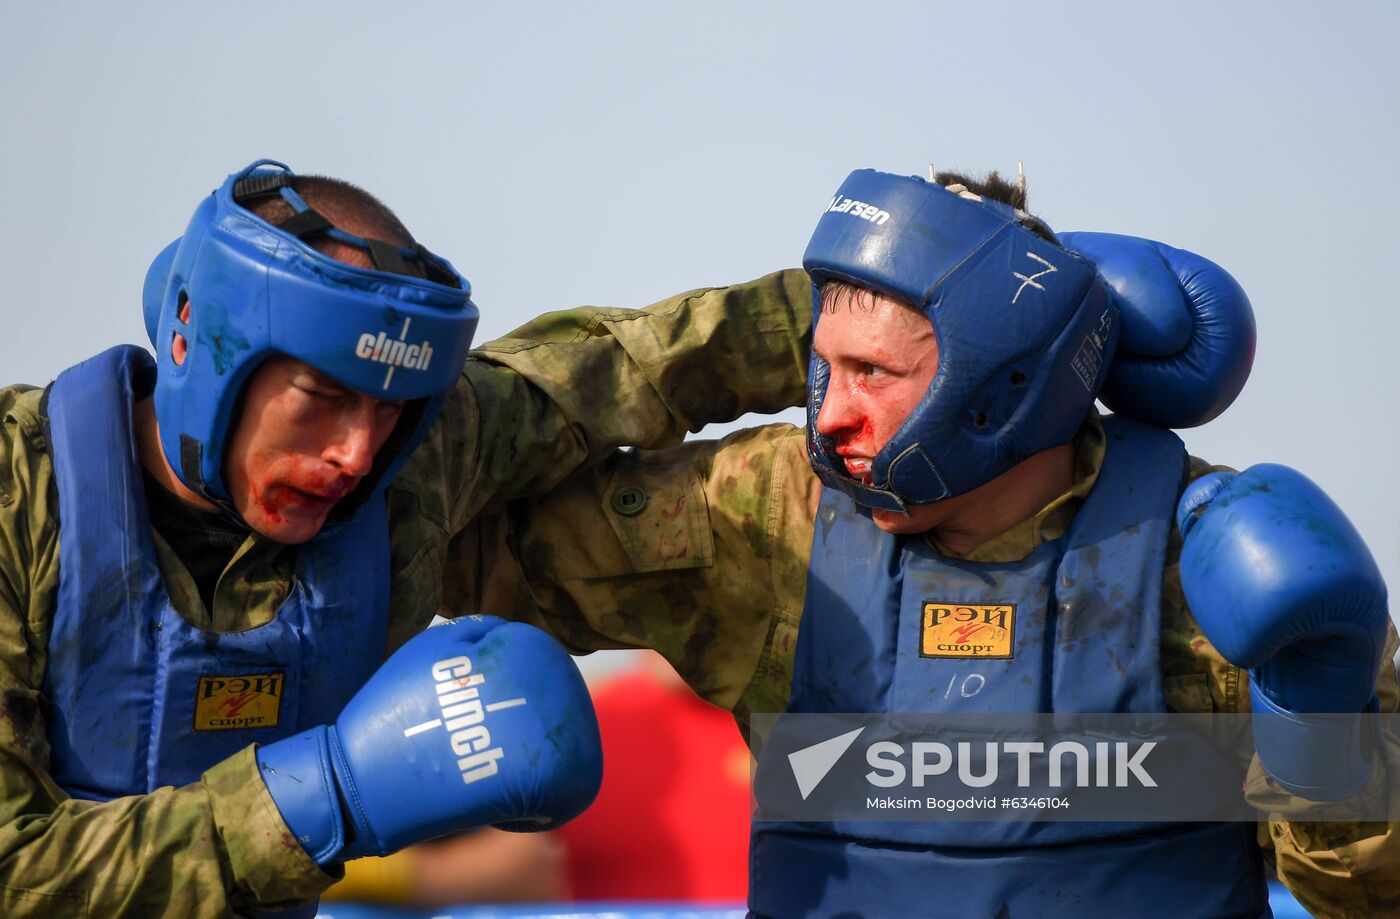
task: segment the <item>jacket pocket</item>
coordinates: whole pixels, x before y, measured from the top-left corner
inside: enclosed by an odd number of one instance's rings
[[[625,554],[631,573],[643,573],[712,566],[714,558],[714,543],[707,499],[700,477],[687,466],[656,466],[625,461],[616,467],[601,496],[602,509]]]

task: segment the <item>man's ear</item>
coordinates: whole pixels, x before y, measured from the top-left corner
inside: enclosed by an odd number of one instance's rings
[[[173,336],[170,346],[172,360],[178,366],[182,366],[188,353],[188,342],[183,334],[176,332]],[[191,313],[191,303],[186,297],[178,313],[179,321],[185,325],[189,324]]]

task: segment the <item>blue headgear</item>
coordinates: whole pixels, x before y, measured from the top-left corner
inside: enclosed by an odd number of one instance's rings
[[[827,389],[830,367],[814,354],[809,375],[808,444],[812,466],[824,484],[845,492],[867,507],[904,512],[908,504],[935,502],[976,489],[1036,452],[1071,440],[1101,389],[1119,334],[1119,315],[1092,263],[1021,226],[1022,215],[1006,204],[955,192],[921,179],[858,169],[846,179],[820,220],[803,260],[817,290],[828,280],[843,280],[887,295],[921,310],[932,322],[938,345],[938,368],[925,396],[872,462],[872,484],[866,486],[849,475],[830,438],[818,435],[815,423]],[[814,327],[821,314],[820,297],[813,293]]]
[[[158,359],[154,401],[165,458],[186,486],[232,513],[231,499],[223,475],[224,455],[243,388],[258,365],[272,354],[285,354],[303,361],[350,388],[379,399],[408,401],[395,432],[377,454],[373,471],[337,508],[334,520],[342,520],[390,481],[432,422],[463,367],[479,317],[467,282],[450,264],[419,246],[402,247],[345,233],[308,206],[291,186],[292,172],[285,164],[263,159],[232,175],[199,205],[184,235],[159,254],[148,271],[143,295],[146,325]],[[328,257],[305,242],[321,234],[367,252],[376,270],[361,269]],[[275,227],[243,206],[262,195],[279,195],[292,205],[294,216]],[[183,363],[174,363],[171,347],[176,334],[188,343]],[[187,300],[191,307],[188,324],[178,316]]]

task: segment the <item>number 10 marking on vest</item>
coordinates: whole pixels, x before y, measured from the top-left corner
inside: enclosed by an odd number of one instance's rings
[[[978,694],[985,686],[986,678],[980,673],[975,672],[964,676],[959,691],[962,698],[970,698]],[[955,674],[950,677],[944,696],[945,700],[950,698],[954,687],[957,682],[957,675]]]

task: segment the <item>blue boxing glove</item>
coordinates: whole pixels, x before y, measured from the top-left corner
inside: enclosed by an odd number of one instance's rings
[[[1187,487],[1177,507],[1177,522],[1184,539],[1179,573],[1185,597],[1203,632],[1227,660],[1249,670],[1256,746],[1262,765],[1274,780],[1291,792],[1316,801],[1340,800],[1359,791],[1369,776],[1369,759],[1364,752],[1361,712],[1375,709],[1374,687],[1381,664],[1389,618],[1385,586],[1373,557],[1349,520],[1315,483],[1288,467],[1264,463],[1239,473],[1211,473]],[[1336,713],[1307,717],[1306,713]]]
[[[1256,336],[1253,310],[1242,288],[1224,269],[1199,255],[1150,240],[1108,233],[1073,232],[1058,234],[1064,246],[1092,260],[1108,284],[1122,317],[1122,333],[1100,399],[1113,411],[1165,427],[1180,428],[1201,425],[1223,412],[1241,392],[1252,366]]]
[[[371,854],[385,855],[413,843],[489,824],[512,830],[552,829],[582,812],[595,797],[601,780],[602,755],[596,718],[585,685],[570,657],[558,643],[536,627],[473,615],[427,629],[397,650],[349,702],[333,726],[321,726],[257,749],[259,771],[286,824],[314,860],[323,865]]]

